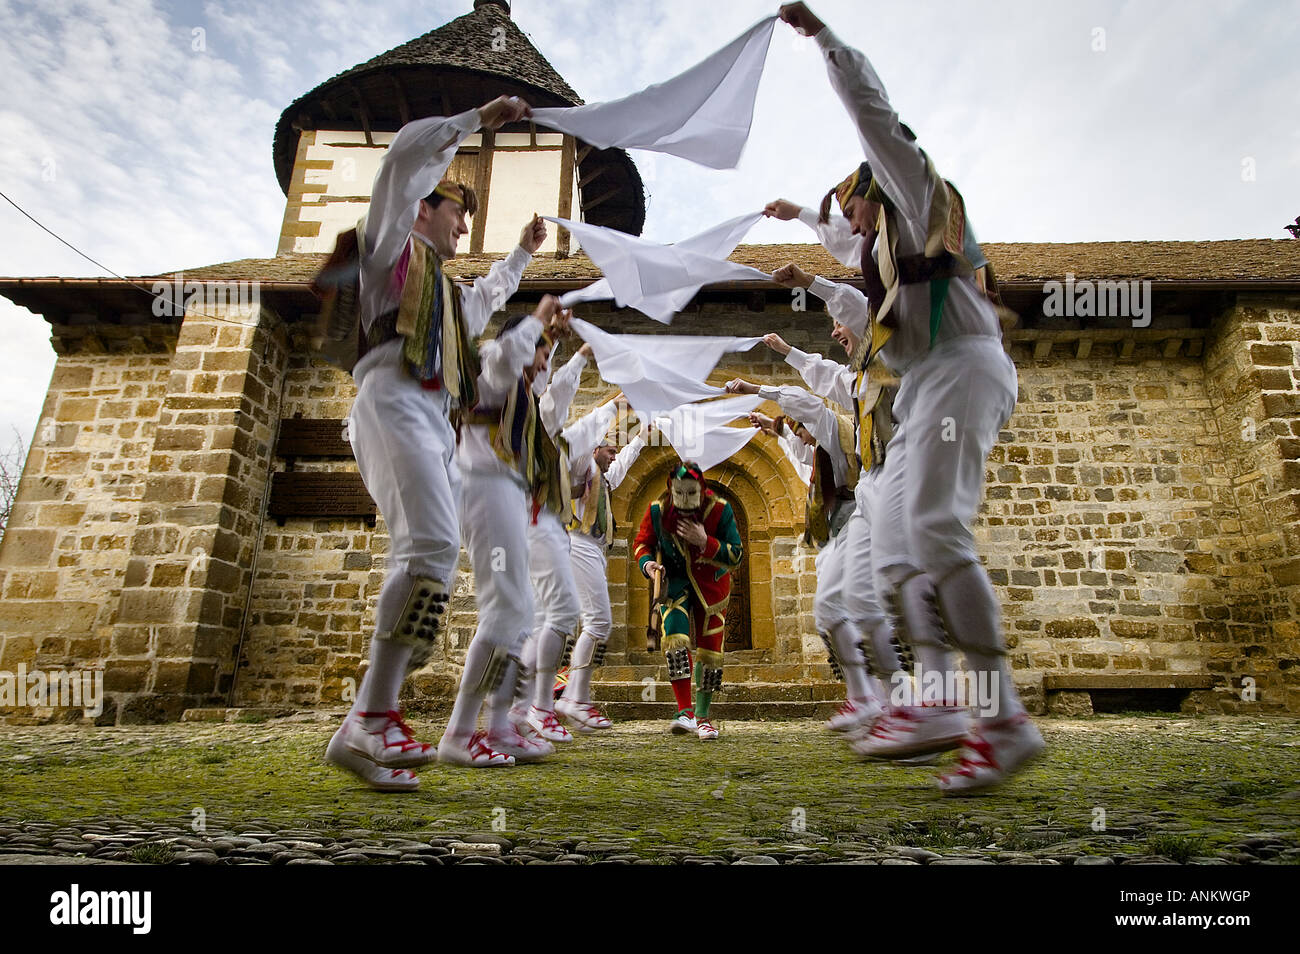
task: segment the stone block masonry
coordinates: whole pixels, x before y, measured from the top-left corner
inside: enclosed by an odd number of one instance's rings
[[[135,722],[177,718],[186,707],[224,701],[233,676],[261,523],[270,449],[277,424],[286,339],[274,314],[259,310],[223,310],[214,317],[187,315],[164,353],[99,355],[66,348],[57,365],[38,438],[20,489],[20,534],[5,539],[0,564],[7,610],[0,622],[4,661],[45,668],[102,668],[108,701],[100,721]],[[94,614],[68,608],[93,605]]]
[[[268,478],[290,464],[274,455],[275,430],[283,417],[345,419],[356,391],[349,376],[309,359],[299,332],[264,310],[243,324],[187,317],[178,335],[114,353],[65,339],[8,533],[0,546],[0,668],[104,668],[108,722],[172,719],[191,705],[335,706],[349,702],[365,660],[387,553],[383,519],[266,519],[262,510]],[[1080,678],[1102,688],[1136,676],[1210,679],[1214,688],[1192,692],[1191,707],[1248,712],[1299,711],[1300,605],[1300,300],[1243,295],[1219,317],[1191,356],[1156,339],[1128,343],[1080,331],[1080,348],[1061,349],[1017,338],[1012,350],[1020,376],[1019,403],[988,463],[986,498],[977,521],[977,541],[1000,596],[1018,682],[1032,688],[1049,675],[1079,692]],[[820,678],[826,658],[812,627],[813,554],[800,546],[804,490],[775,443],[759,436],[717,478],[748,518],[748,649],[737,655],[737,671],[799,680]],[[797,347],[838,357],[820,315],[707,304],[668,329],[623,311],[590,310],[596,324],[633,333],[674,332],[706,324],[711,335],[779,333]],[[644,666],[645,588],[621,538],[609,558],[614,625],[609,672],[636,679]],[[433,664],[407,688],[415,708],[447,702],[476,623],[471,577],[463,565],[455,586],[452,621]],[[632,534],[645,503],[659,492],[667,451],[651,448],[630,475],[614,501],[622,537]],[[762,347],[724,359],[711,381],[740,377],[799,384],[790,368]],[[589,368],[573,414],[583,413],[614,393]],[[354,470],[350,458],[295,460],[296,470]],[[9,717],[50,720],[67,714],[13,710]]]

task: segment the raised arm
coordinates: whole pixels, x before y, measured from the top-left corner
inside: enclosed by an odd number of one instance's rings
[[[517,290],[524,271],[531,260],[531,252],[520,246],[516,246],[505,259],[493,263],[487,275],[477,279],[470,285],[460,285],[462,309],[465,318],[467,331],[470,337],[478,337],[486,327],[494,313],[504,307]]]
[[[863,237],[853,234],[852,226],[844,216],[832,215],[827,223],[819,223],[817,210],[807,208],[785,199],[777,199],[767,204],[764,209],[764,215],[784,221],[798,219],[814,231],[823,247],[842,264],[855,268],[860,268]]]
[[[785,414],[807,427],[819,445],[832,447],[837,446],[838,425],[835,413],[822,400],[803,388],[788,385],[776,386],[764,385],[759,388],[758,395],[764,399],[776,402]]]
[[[553,436],[560,431],[567,417],[580,383],[582,372],[587,362],[587,346],[583,345],[559,371],[555,372],[539,401],[539,412],[544,428],[549,435]],[[569,432],[566,428],[566,439]]]
[[[499,337],[484,343],[480,350],[481,377],[488,388],[500,392],[512,388],[527,366],[535,359],[538,340],[544,331],[553,336],[562,332],[567,325],[568,312],[562,310],[556,297],[547,295],[543,297],[535,312]]]
[[[900,213],[913,222],[927,223],[931,185],[924,158],[915,142],[903,133],[898,116],[889,103],[883,84],[865,55],[843,43],[829,28],[823,28],[815,37],[826,59],[831,84],[856,126],[866,158],[889,199],[894,202]]]
[[[838,322],[853,332],[856,337],[861,338],[865,336],[870,313],[870,302],[864,293],[851,285],[840,282],[833,282],[816,275],[808,287],[811,292],[823,300],[826,304],[827,313]]]
[[[586,460],[593,453],[602,437],[616,418],[618,406],[617,401],[611,400],[599,406],[565,428],[562,433],[568,447],[571,460]]]
[[[468,333],[472,338],[480,335],[494,313],[502,309],[517,290],[523,274],[533,255],[545,240],[547,233],[544,221],[536,216],[523,227],[519,243],[504,259],[494,263],[487,275],[475,280],[471,286],[461,286],[461,300]]]
[[[805,443],[787,427],[781,424],[781,429],[775,435],[785,454],[802,482],[806,484],[810,482],[815,454],[815,447]]]
[[[930,199],[930,184],[925,160],[918,146],[902,130],[899,118],[890,105],[883,85],[865,55],[843,43],[803,2],[782,4],[779,17],[804,35],[813,36],[824,54],[832,87],[840,98],[855,125],[868,162],[888,197],[909,220],[926,224]]]
[[[828,313],[839,323],[850,329],[856,337],[862,338],[865,334],[870,314],[870,303],[865,294],[848,284],[833,282],[805,271],[793,262],[774,271],[771,277],[774,282],[788,288],[803,288],[811,291],[826,302]]]
[[[484,381],[491,389],[498,391],[509,390],[534,358],[538,339],[542,334],[544,326],[535,315],[530,315],[502,336],[483,343],[480,350],[481,373]]]
[[[784,360],[798,371],[812,392],[847,410],[852,410],[854,405],[854,374],[848,367],[818,355],[809,354],[792,347]]]
[[[863,236],[853,234],[851,225],[845,217],[832,214],[826,223],[819,223],[817,210],[801,207],[798,216],[799,221],[811,228],[817,235],[819,243],[840,263],[856,269],[860,268],[863,241]]]
[[[647,442],[644,429],[622,449],[611,463],[605,475],[612,492],[620,485],[646,445]]]
[[[858,466],[856,461],[848,460],[840,440],[840,416],[819,398],[802,388],[792,386],[764,387],[758,392],[764,399],[776,401],[785,413],[808,428],[815,440],[817,446],[825,450],[830,456],[837,484],[844,485],[851,470],[856,471]]]

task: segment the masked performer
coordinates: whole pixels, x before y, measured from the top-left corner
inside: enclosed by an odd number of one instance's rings
[[[670,728],[677,734],[696,732],[701,740],[715,740],[719,734],[708,717],[713,693],[721,689],[726,612],[730,597],[731,571],[741,563],[742,547],[731,506],[707,487],[699,466],[687,460],[670,471],[667,492],[648,507],[635,540],[634,557],[646,578],[661,572],[666,574],[665,603],[659,608],[668,673],[679,711]],[[692,669],[695,676],[696,690],[692,706],[691,687]],[[693,662],[691,652],[692,635],[698,656]]]

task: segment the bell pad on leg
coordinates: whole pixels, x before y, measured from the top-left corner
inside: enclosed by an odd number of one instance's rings
[[[491,693],[500,688],[508,665],[514,657],[506,648],[495,645],[492,649],[492,654],[485,666],[475,691],[483,693]]]
[[[837,681],[844,682],[844,674],[836,653],[833,642],[829,634],[823,632],[819,634],[825,646],[828,657],[828,661],[834,677]]]
[[[670,681],[690,678],[692,674],[692,669],[689,637],[680,633],[665,634],[664,640],[665,646],[664,651],[668,669],[668,677]]]
[[[722,687],[723,663],[723,653],[718,651],[701,649],[698,653],[700,665],[699,688],[701,692],[712,693],[721,691]]]
[[[411,592],[398,618],[390,638],[398,642],[411,646],[413,650],[411,658],[407,665],[408,675],[427,664],[437,646],[437,636],[442,627],[449,597],[448,589],[445,583],[431,577],[414,577]]]
[[[900,669],[905,672],[909,672],[913,669],[914,655],[908,634],[907,623],[903,610],[901,596],[898,590],[894,589],[883,594],[884,607],[892,625],[890,639],[899,660]]]

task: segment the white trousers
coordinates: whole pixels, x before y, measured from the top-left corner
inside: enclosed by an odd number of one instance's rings
[[[349,436],[362,479],[383,516],[390,536],[389,566],[407,570],[412,576],[431,576],[450,585],[456,569],[461,543],[457,509],[462,482],[455,457],[456,439],[448,418],[449,399],[445,391],[426,391],[402,368],[400,342],[395,340],[367,357],[367,366],[350,414]]]
[[[878,588],[890,586],[888,568],[906,565],[925,571],[936,583],[961,565],[977,562],[972,525],[983,495],[986,459],[1016,404],[1017,382],[1016,369],[997,338],[965,335],[942,343],[906,372],[893,407],[898,423],[889,445],[871,512],[872,556]]]
[[[819,632],[829,632],[836,624],[849,621],[868,631],[882,620],[884,615],[877,599],[872,563],[872,535],[869,514],[878,483],[879,471],[860,476],[855,495],[855,511],[838,534],[816,556],[817,589],[814,601],[814,621]]]
[[[598,642],[606,642],[612,631],[612,612],[610,603],[607,570],[607,554],[602,544],[590,536],[576,530],[569,536],[569,556],[580,605],[583,633]]]
[[[473,568],[478,619],[474,641],[502,647],[515,654],[519,653],[532,628],[533,596],[529,576],[529,557],[527,531],[526,492],[518,480],[502,473],[472,472],[468,491],[462,496],[461,515],[465,544]]]
[[[544,509],[538,514],[536,524],[529,520],[526,513],[531,583],[534,591],[535,605],[533,628],[538,632],[548,628],[567,636],[576,630],[580,611],[578,591],[570,559],[570,538],[558,516]]]

